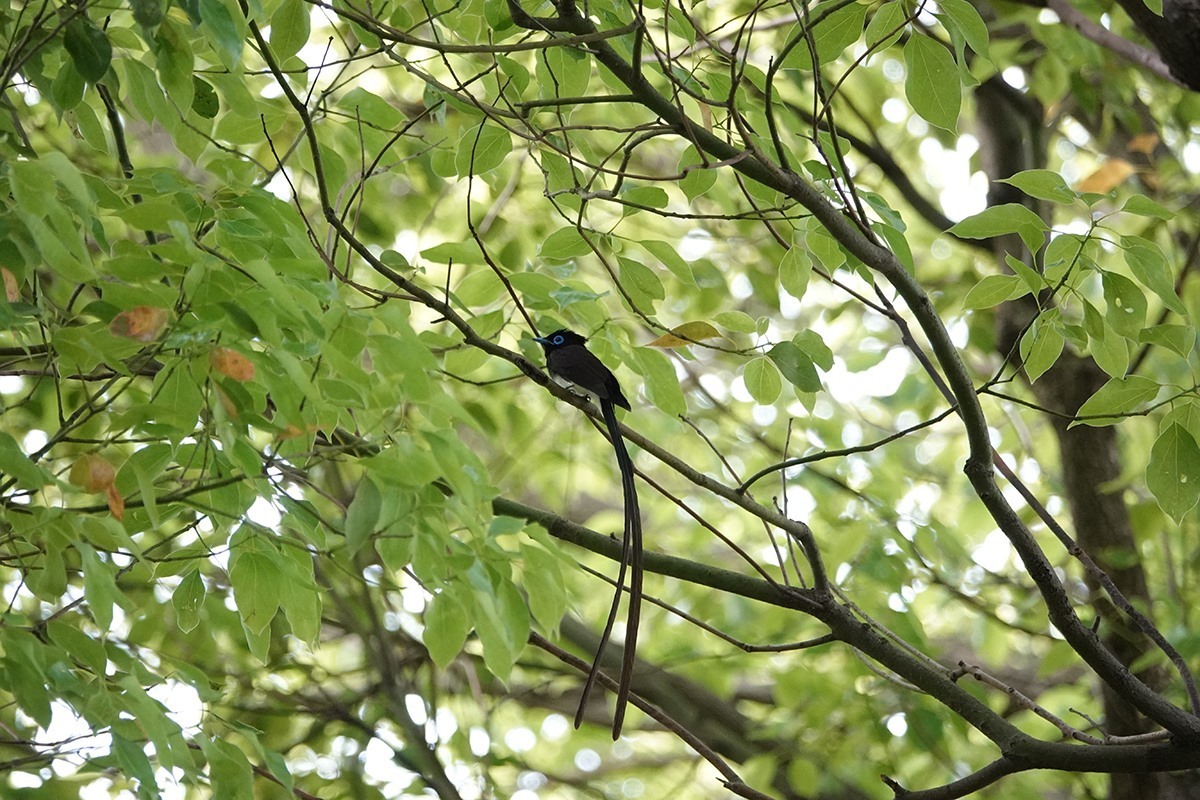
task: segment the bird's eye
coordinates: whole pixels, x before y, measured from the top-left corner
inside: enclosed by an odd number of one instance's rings
[[[566,339],[561,335],[555,335],[552,339],[552,343],[556,345],[562,345]]]

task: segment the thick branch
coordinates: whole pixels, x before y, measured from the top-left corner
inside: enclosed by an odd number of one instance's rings
[[[892,253],[867,237],[811,184],[755,153],[748,155],[712,134],[654,88],[639,67],[629,63],[607,42],[596,42],[591,49],[596,59],[628,87],[644,106],[658,114],[665,124],[703,151],[719,159],[732,159],[733,168],[744,176],[787,195],[807,209],[840,244],[872,270],[883,276],[905,301],[926,335],[958,406],[971,449],[965,471],[982,503],[1013,545],[1028,572],[1038,586],[1054,625],[1106,683],[1123,693],[1145,714],[1177,735],[1200,743],[1200,719],[1173,705],[1131,674],[1116,656],[1079,619],[1055,571],[1028,528],[1003,495],[996,483],[987,421],[977,397],[973,381],[950,336],[926,292]],[[553,29],[578,35],[596,31],[594,25],[569,4],[563,3]],[[508,2],[518,25],[527,17],[514,0]]]

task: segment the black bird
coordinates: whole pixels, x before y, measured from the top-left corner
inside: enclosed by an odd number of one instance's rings
[[[580,726],[588,698],[597,675],[604,650],[611,634],[619,608],[627,567],[630,572],[629,603],[625,641],[612,733],[614,741],[620,736],[630,689],[634,663],[642,597],[643,567],[641,523],[632,461],[624,443],[616,416],[615,405],[628,410],[632,407],[623,394],[615,375],[585,347],[585,337],[561,328],[547,336],[533,338],[545,349],[548,372],[556,382],[598,400],[602,415],[615,451],[621,476],[624,500],[624,530],[616,590],[596,655],[585,685],[574,723],[576,728]]]

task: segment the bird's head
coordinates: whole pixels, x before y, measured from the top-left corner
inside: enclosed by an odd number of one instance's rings
[[[544,337],[534,337],[534,341],[538,342],[547,353],[560,348],[572,345],[583,345],[586,341],[585,337],[566,329],[560,329],[551,333]]]

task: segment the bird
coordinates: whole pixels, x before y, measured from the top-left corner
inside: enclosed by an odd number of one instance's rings
[[[533,337],[545,351],[547,369],[552,379],[570,390],[583,394],[597,401],[615,452],[622,482],[624,506],[624,527],[616,590],[598,648],[584,688],[574,722],[576,728],[580,727],[589,695],[592,688],[619,609],[627,568],[630,574],[629,598],[624,649],[612,730],[614,742],[620,737],[631,687],[642,598],[643,573],[642,530],[632,461],[621,434],[615,407],[632,410],[614,374],[585,346],[586,337],[566,329],[559,329],[543,337]]]

